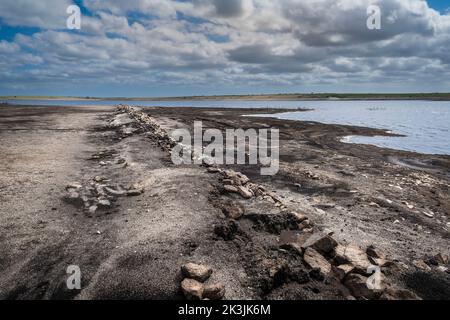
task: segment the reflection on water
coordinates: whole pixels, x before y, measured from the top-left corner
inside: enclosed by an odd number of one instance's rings
[[[9,102],[17,104],[40,105],[59,105],[63,106],[84,105],[114,105],[123,103],[138,106],[204,107],[253,108],[305,108],[314,110],[306,112],[293,112],[281,113],[274,116],[283,119],[310,121],[315,121],[325,123],[353,125],[385,129],[406,137],[367,137],[355,136],[347,138],[348,143],[367,143],[389,148],[433,154],[445,154],[450,155],[450,101],[330,101],[267,101],[211,100],[197,101],[193,100],[173,101],[124,101],[120,100],[110,101],[30,100],[16,100]]]

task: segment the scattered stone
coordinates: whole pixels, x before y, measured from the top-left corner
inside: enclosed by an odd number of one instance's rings
[[[288,230],[282,230],[279,239],[280,248],[288,250],[292,249],[296,252],[301,255],[303,252],[302,245],[309,236],[308,234],[300,233],[298,231]]]
[[[223,211],[223,212],[228,218],[236,220],[240,219],[244,214],[244,209],[243,207],[239,205],[235,205],[231,204],[232,205],[228,205],[224,206]]]
[[[414,260],[412,263],[415,267],[421,270],[427,271],[431,271],[430,265],[429,267],[423,260]]]
[[[72,182],[74,183],[71,183],[66,186],[66,190],[73,189],[74,189],[78,190],[82,188],[82,185],[81,184],[77,182]]]
[[[238,186],[238,191],[241,196],[246,199],[249,199],[253,197],[253,193],[250,190],[243,186]]]
[[[329,275],[331,271],[331,265],[322,255],[312,248],[308,247],[305,251],[303,258],[306,263],[313,269],[319,269],[321,273],[325,276]]]
[[[143,189],[130,189],[132,190],[127,190],[126,193],[127,196],[138,196],[142,194],[144,192]]]
[[[307,229],[311,229],[313,225],[312,224],[308,219],[306,220],[305,220],[298,224],[299,231],[300,230],[302,230],[306,232]]]
[[[336,267],[335,268],[336,272],[338,276],[341,281],[350,273],[354,270],[354,266],[350,264],[344,264]]]
[[[92,179],[96,182],[101,182],[107,180],[107,178],[102,176],[97,176]]]
[[[221,300],[225,295],[225,286],[220,282],[217,283],[204,285],[204,289],[203,294],[203,298],[206,298],[210,300]]]
[[[217,173],[222,171],[218,168],[216,167],[208,167],[207,170],[208,173]]]
[[[183,292],[183,293],[188,300],[201,300],[202,298],[204,289],[203,284],[193,279],[191,279],[185,278],[181,283],[181,288]]]
[[[312,235],[303,243],[302,247],[306,249],[306,248],[310,247],[322,254],[328,254],[333,251],[333,249],[339,244],[333,238],[328,235],[319,232]]]
[[[447,267],[443,266],[438,266],[436,269],[441,272],[448,272],[449,270]]]
[[[98,201],[98,206],[102,208],[107,208],[111,207],[111,202],[109,200],[105,199],[102,199]]]
[[[423,214],[428,217],[430,218],[434,218],[434,214],[435,215],[433,212],[429,211],[423,211]]]
[[[435,261],[439,264],[443,265],[447,265],[449,261],[449,256],[445,254],[441,253],[439,253],[433,257]]]
[[[386,257],[384,253],[379,249],[372,245],[366,249],[366,251],[369,261],[373,263],[374,265],[381,266],[385,265],[386,261]]]
[[[186,278],[189,278],[202,282],[206,281],[211,275],[213,271],[210,267],[193,263],[187,263],[181,267],[182,273]]]
[[[295,218],[298,222],[299,223],[300,223],[308,219],[308,217],[304,214],[297,212],[289,212],[289,216],[290,215]]]
[[[118,196],[122,196],[127,194],[127,191],[120,188],[120,187],[116,190],[110,187],[106,187],[108,186],[104,187],[104,190],[108,193],[112,195]]]
[[[239,192],[238,188],[232,185],[224,185],[224,190],[231,193],[239,193]]]
[[[352,273],[347,276],[344,285],[349,289],[353,296],[359,299],[376,299],[380,296],[382,292],[378,290],[372,290],[368,288],[367,283],[368,278],[361,275]]]
[[[95,213],[97,211],[98,207],[97,205],[93,205],[89,207],[89,212],[91,213]]]

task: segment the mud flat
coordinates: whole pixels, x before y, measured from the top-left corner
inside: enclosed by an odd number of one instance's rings
[[[0,108],[0,260],[0,298],[7,299],[316,299],[450,299],[450,276],[448,272],[450,192],[449,180],[450,157],[424,155],[339,142],[341,136],[387,134],[374,129],[243,116],[262,112],[254,109],[59,107],[9,106],[3,104]],[[260,128],[275,127],[280,129],[280,172],[272,177],[261,176],[258,166],[174,165],[169,157],[173,142],[167,135],[174,128],[192,129],[196,120],[202,120],[204,128]],[[78,265],[82,273],[82,290],[68,290],[66,284],[68,265]],[[370,291],[365,283],[370,276],[366,268],[377,265],[381,274],[381,287]],[[264,110],[273,114],[281,110]]]

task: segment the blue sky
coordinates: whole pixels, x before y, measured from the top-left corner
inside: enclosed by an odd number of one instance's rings
[[[344,6],[333,0],[280,0],[200,0],[192,1],[162,0],[136,0],[132,1],[98,0],[1,0],[0,5],[0,95],[136,96],[164,96],[295,92],[425,92],[450,91],[450,16],[449,12],[450,0],[429,0],[428,5],[422,0],[371,0],[354,2],[343,0]],[[67,30],[66,25],[66,7],[74,3],[82,7],[81,30]],[[381,30],[370,30],[366,28],[367,6],[375,3],[381,7]]]

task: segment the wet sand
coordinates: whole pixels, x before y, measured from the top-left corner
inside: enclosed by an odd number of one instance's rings
[[[299,211],[307,215],[314,229],[330,233],[340,244],[355,243],[363,248],[373,245],[384,252],[389,263],[382,269],[388,281],[425,299],[450,297],[450,275],[430,258],[439,253],[449,255],[450,156],[432,156],[339,142],[341,136],[360,134],[386,134],[375,129],[242,116],[262,111],[249,109],[143,108],[163,129],[192,128],[193,121],[201,119],[205,128],[280,128],[280,172],[274,177],[260,176],[258,166],[230,166],[281,198],[283,206],[257,197],[247,199],[223,191],[222,176],[198,165],[173,166],[168,151],[157,135],[134,119],[126,119],[112,107],[62,107],[4,106],[0,108],[0,255],[0,299],[182,299],[180,266],[188,262],[207,264],[213,268],[212,281],[221,281],[226,287],[225,299],[347,299],[350,295],[341,282],[316,276],[298,255],[279,246],[283,231],[294,229],[284,212]],[[79,265],[82,272],[82,289],[73,291],[66,289],[67,265]],[[103,184],[122,190],[143,190],[132,195],[110,196],[108,205],[100,206],[98,201]],[[228,220],[223,209],[230,203],[241,206],[245,213],[241,219]],[[80,185],[78,192],[87,193],[87,202],[68,197],[69,185]],[[421,260],[426,266],[416,267]],[[265,110],[267,114],[281,110]]]

